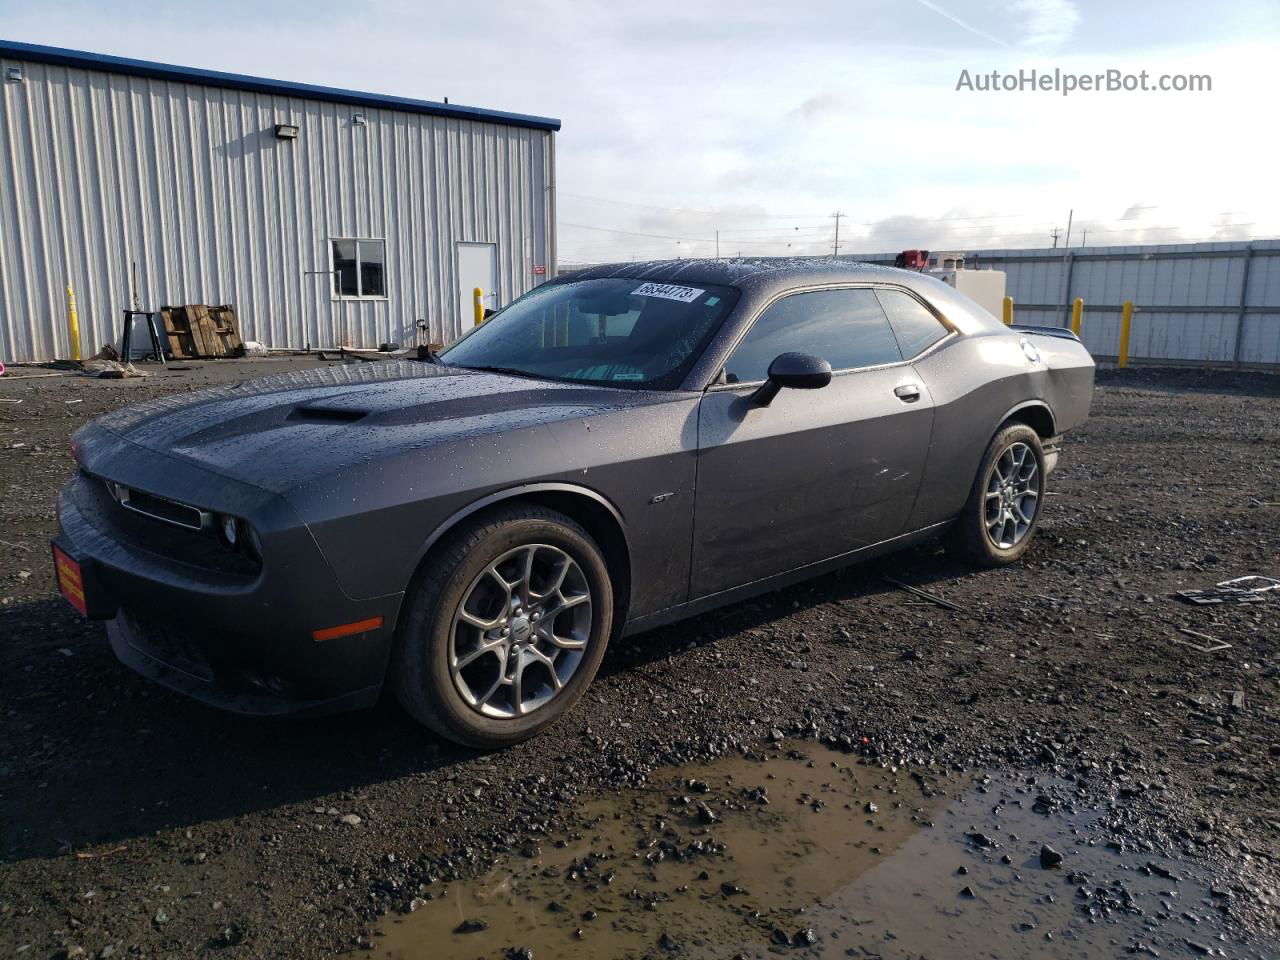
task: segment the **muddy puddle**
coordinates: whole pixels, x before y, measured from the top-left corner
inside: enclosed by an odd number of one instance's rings
[[[400,960],[479,958],[771,957],[1000,958],[1151,956],[1275,957],[1280,944],[1236,941],[1222,922],[1226,888],[1214,887],[1203,871],[1153,855],[1108,847],[1099,812],[1076,805],[1073,784],[1043,778],[948,776],[859,765],[846,755],[808,744],[751,758],[734,756],[704,767],[660,771],[645,790],[630,790],[583,805],[579,829],[573,835],[540,837],[475,881],[425,886],[413,913],[384,920],[372,956]]]

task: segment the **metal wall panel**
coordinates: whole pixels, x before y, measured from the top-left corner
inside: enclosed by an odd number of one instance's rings
[[[1118,351],[1121,306],[1126,299],[1135,303],[1129,355],[1137,360],[1275,367],[1280,365],[1280,239],[1246,242],[1217,242],[1193,244],[984,251],[970,255],[968,265],[1005,270],[1008,294],[1014,298],[1016,323],[1068,325],[1071,301],[1078,296],[1086,303],[1082,340],[1099,357],[1114,357]],[[858,257],[873,262],[893,262],[893,253]]]
[[[548,130],[186,83],[0,57],[0,78],[9,66],[21,66],[22,82],[0,82],[0,360],[23,361],[66,356],[65,287],[75,288],[85,354],[120,338],[121,311],[132,304],[131,263],[137,262],[137,295],[143,309],[182,303],[234,303],[245,337],[281,347],[416,343],[415,321],[427,319],[432,341],[449,341],[471,321],[457,307],[455,244],[463,240],[498,244],[498,302],[504,305],[545,278],[534,274],[535,263],[554,270],[553,133]],[[331,237],[385,238],[387,299],[338,301],[332,297],[328,243]],[[277,122],[300,126],[296,141],[276,139]]]

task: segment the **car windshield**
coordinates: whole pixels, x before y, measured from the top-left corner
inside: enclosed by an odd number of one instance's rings
[[[632,388],[675,389],[736,302],[739,292],[732,288],[705,284],[689,285],[619,278],[601,278],[547,285],[534,289],[442,351],[441,361],[451,366],[500,370],[539,377]]]

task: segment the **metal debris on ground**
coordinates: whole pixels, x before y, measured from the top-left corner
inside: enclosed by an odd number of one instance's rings
[[[1206,643],[1198,643],[1193,640],[1187,640],[1177,637],[1171,637],[1172,641],[1202,652],[1214,652],[1231,648],[1231,644],[1195,630],[1184,628],[1179,628],[1179,632],[1187,636],[1206,641]]]
[[[1192,604],[1201,605],[1227,603],[1254,603],[1263,601],[1262,593],[1280,589],[1280,580],[1260,575],[1248,575],[1219,582],[1213,588],[1180,590],[1176,592],[1176,596]],[[1242,586],[1242,584],[1261,584],[1253,586]]]
[[[373,350],[343,346],[335,348],[318,348],[316,352],[319,359],[323,361],[341,360],[345,362],[351,359],[367,362],[381,361],[387,359],[386,355]]]
[[[106,379],[118,379],[143,377],[148,375],[136,369],[132,363],[125,363],[109,360],[91,360],[84,363],[83,376]]]
[[[1262,593],[1280,589],[1280,580],[1260,575],[1247,575],[1218,583],[1217,587],[1237,587],[1242,584],[1258,581],[1259,585],[1242,588],[1254,593]]]
[[[120,353],[116,349],[112,343],[107,343],[101,348],[98,353],[87,359],[92,360],[100,360],[121,361]]]
[[[899,588],[905,590],[933,603],[950,610],[958,612],[964,612],[965,608],[949,601],[935,594],[888,576],[882,576],[883,581]]]
[[[97,859],[127,850],[126,844],[121,844],[114,847],[100,851],[77,851],[74,855],[77,860],[86,860]]]

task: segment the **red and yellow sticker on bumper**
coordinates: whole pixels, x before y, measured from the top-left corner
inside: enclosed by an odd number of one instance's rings
[[[55,566],[59,589],[65,599],[84,616],[88,615],[82,572],[79,564],[55,545],[53,551]]]

